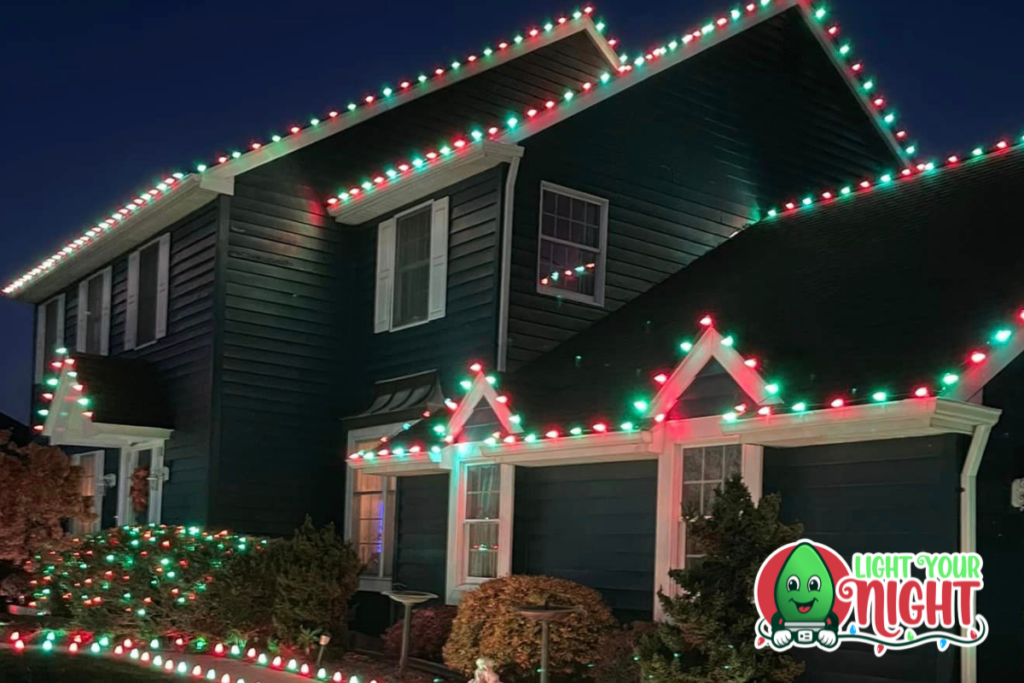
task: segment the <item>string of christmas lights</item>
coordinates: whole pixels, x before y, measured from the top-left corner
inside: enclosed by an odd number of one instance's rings
[[[591,4],[516,35],[512,39],[498,42],[495,48],[488,46],[479,54],[470,54],[463,61],[453,60],[448,68],[439,66],[430,71],[422,72],[414,79],[401,79],[395,88],[390,85],[346,104],[347,115],[352,116],[388,100],[396,101],[411,97],[419,87],[431,87],[463,69],[479,68],[491,56],[527,43],[531,39],[592,15],[594,10]],[[559,105],[555,100],[546,100],[520,114],[509,115],[502,124],[471,130],[419,155],[381,171],[327,200],[329,206],[353,200],[376,188],[381,188],[407,174],[427,167],[471,145],[469,140],[497,139],[514,131],[521,122],[520,115],[528,120]],[[61,264],[147,206],[166,195],[192,174],[177,171],[144,192],[3,288],[3,294],[11,295]],[[578,90],[567,90],[561,99],[564,106],[578,95],[592,91],[596,85],[609,83],[614,75],[626,75],[647,63],[699,42],[785,0],[758,0],[733,9],[665,44],[632,59],[625,53],[619,55],[620,66],[611,73],[603,73],[597,83],[583,82]],[[895,123],[896,113],[889,108],[886,99],[877,93],[876,79],[864,75],[864,62],[852,61],[852,47],[849,42],[840,41],[838,24],[830,24],[822,29],[826,37],[834,42],[837,57],[850,64],[848,73],[857,85],[858,92],[870,101],[876,114],[888,129]],[[330,110],[324,119],[313,117],[305,126],[292,124],[283,135],[274,133],[268,140],[252,140],[245,151],[239,149],[218,155],[208,163],[196,163],[195,173],[202,174],[214,166],[224,166],[321,125],[338,125],[347,120],[340,110]],[[820,5],[811,10],[811,15],[822,26],[828,18],[827,7]],[[897,140],[904,145],[908,134],[904,129],[894,133]],[[916,145],[910,144],[903,148],[908,155],[916,154]],[[594,25],[598,32],[604,32],[605,23],[597,20]],[[616,39],[606,39],[606,44],[613,49],[619,44]]]
[[[431,149],[378,171],[326,200],[329,208],[355,201],[374,191],[386,188],[410,174],[426,169],[458,152],[471,148],[472,143],[487,139],[498,141],[513,134],[523,125],[559,106],[570,106],[577,97],[594,92],[597,86],[609,84],[613,78],[627,76],[646,64],[683,48],[699,45],[700,41],[730,28],[736,23],[759,15],[759,11],[770,9],[774,4],[785,0],[759,0],[733,10],[679,37],[632,59],[625,53],[619,55],[620,65],[616,71],[603,73],[596,82],[583,81],[577,89],[567,89],[559,101],[553,99],[538,102],[521,112],[510,112],[503,122],[496,122],[461,133]],[[906,142],[908,135],[904,129],[892,132],[898,115],[878,91],[877,80],[865,74],[864,62],[853,60],[852,44],[840,39],[840,26],[828,21],[829,11],[823,4],[809,10],[834,50],[838,60],[846,66],[848,75],[885,131],[892,134],[909,159],[917,153],[916,144]],[[604,23],[595,24],[599,32],[604,30]],[[588,15],[593,8],[588,7],[583,10]],[[608,46],[612,46],[618,41],[608,40]],[[529,35],[534,38],[538,33],[532,30]],[[546,31],[551,29],[551,23],[544,26]]]
[[[897,173],[888,171],[875,178],[864,178],[839,188],[828,188],[801,198],[788,201],[780,207],[774,207],[768,210],[765,219],[771,219],[797,212],[801,210],[849,198],[912,179],[918,176],[931,174],[940,170],[958,167],[966,163],[977,162],[1018,149],[1024,148],[1024,135],[1015,141],[1005,137],[988,146],[977,146],[967,155],[952,154],[943,160],[924,161],[905,167]]]
[[[208,651],[213,657],[231,659],[248,664],[254,668],[253,680],[258,680],[258,666],[300,678],[337,683],[359,683],[363,679],[356,674],[347,677],[342,671],[328,672],[327,668],[290,658],[238,644],[217,643],[212,647],[202,638],[155,638],[148,641],[129,638],[119,639],[109,635],[98,636],[85,630],[66,634],[52,629],[30,633],[14,630],[3,641],[17,653],[24,653],[32,646],[46,654],[62,652],[72,656],[87,653],[94,656],[121,659],[152,667],[168,674],[189,675],[196,679],[222,683],[245,683],[245,677],[232,678],[228,673],[218,674],[215,666],[204,667],[198,660],[189,657],[189,653],[201,655]],[[30,644],[37,634],[43,637],[38,647]],[[368,683],[377,683],[376,679],[370,679]],[[67,640],[62,646],[60,640]]]
[[[85,386],[78,379],[78,373],[76,359],[69,357],[67,347],[56,348],[56,358],[50,362],[48,368],[58,374],[44,377],[43,384],[44,390],[41,395],[43,406],[35,411],[35,416],[43,421],[33,424],[33,430],[37,433],[43,433],[46,420],[53,410],[61,410],[65,416],[69,409],[79,409],[83,418],[92,419],[93,415],[93,399],[85,393]],[[71,381],[70,387],[71,391],[65,398],[66,405],[60,406],[52,405],[61,381],[61,377],[66,373],[67,378]]]

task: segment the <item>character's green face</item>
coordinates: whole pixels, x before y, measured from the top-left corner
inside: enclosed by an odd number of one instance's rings
[[[834,587],[831,575],[825,562],[817,550],[810,543],[802,543],[795,547],[782,567],[775,588],[775,599],[778,610],[787,622],[823,622],[832,609],[834,601]]]

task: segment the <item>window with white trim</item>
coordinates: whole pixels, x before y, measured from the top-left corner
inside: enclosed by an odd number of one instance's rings
[[[78,293],[76,349],[80,352],[103,355],[107,355],[109,351],[110,307],[112,276],[112,268],[109,267],[79,283]]]
[[[467,544],[467,578],[496,578],[498,574],[499,527],[501,486],[499,465],[488,464],[468,466],[466,474],[466,517],[465,521]]]
[[[125,349],[139,348],[155,342],[165,336],[167,331],[170,235],[166,234],[129,255],[127,308],[125,338]]]
[[[704,555],[687,532],[687,519],[697,516],[710,517],[716,495],[726,480],[736,475],[741,475],[743,468],[742,446],[737,444],[682,449],[683,475],[680,527],[680,567],[693,566],[701,561]]]
[[[541,188],[539,236],[538,241],[538,291],[543,293],[603,306],[609,201],[605,199],[543,181]]]
[[[424,203],[396,215],[378,226],[374,331],[378,333],[403,329],[444,317],[446,312],[448,235],[449,229],[449,198],[445,197]]]
[[[47,363],[55,357],[56,350],[64,345],[65,303],[65,295],[61,294],[38,306],[37,305],[35,371],[35,381],[38,383],[42,381]]]
[[[375,578],[390,578],[392,566],[396,482],[395,477],[370,474],[353,469],[350,474],[353,478],[353,491],[350,541],[357,551],[361,563],[365,565],[363,576]]]

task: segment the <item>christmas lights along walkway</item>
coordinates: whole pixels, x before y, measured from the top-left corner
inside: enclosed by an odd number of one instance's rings
[[[852,45],[842,37],[839,26],[829,20],[827,5],[803,0],[753,0],[741,4],[664,44],[633,57],[623,52],[618,57],[620,64],[593,82],[582,82],[578,89],[565,91],[560,101],[546,100],[522,112],[510,113],[504,121],[472,129],[418,155],[373,174],[326,201],[331,206],[355,200],[374,190],[384,188],[407,174],[427,168],[485,139],[511,139],[521,124],[559,106],[570,106],[577,96],[586,95],[616,78],[627,77],[649,63],[695,46],[760,19],[764,13],[798,5],[812,17],[822,36],[859,94],[868,104],[884,130],[891,131],[904,153],[913,157],[917,150],[904,129],[895,130],[896,114],[879,91],[876,79],[867,75],[863,62],[854,59]],[[172,193],[184,183],[217,167],[230,168],[232,164],[255,155],[270,159],[282,153],[280,146],[289,139],[315,129],[342,129],[352,123],[351,116],[363,120],[386,102],[390,108],[424,93],[423,88],[442,87],[455,78],[484,67],[493,56],[529,48],[533,39],[582,22],[591,22],[599,35],[605,31],[605,22],[593,19],[593,5],[586,6],[531,28],[464,58],[405,79],[348,103],[344,110],[331,110],[322,118],[313,116],[306,125],[291,124],[280,134],[273,134],[266,140],[252,140],[245,148],[219,154],[208,162],[196,164],[192,173],[181,171],[169,174],[87,229],[78,237],[3,288],[3,294],[12,295],[132,219],[147,208]],[[619,43],[614,39],[605,39],[606,46],[613,51]]]

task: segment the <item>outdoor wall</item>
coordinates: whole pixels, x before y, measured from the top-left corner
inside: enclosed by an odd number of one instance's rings
[[[624,622],[652,619],[653,600],[657,483],[657,461],[643,461],[536,468],[516,467],[512,570],[514,574],[547,575],[571,580],[599,590],[617,617]]]
[[[1024,357],[1018,357],[983,389],[983,404],[1003,410],[1000,420],[993,429],[980,468],[977,481],[977,548],[982,557],[985,587],[978,596],[978,611],[989,621],[991,633],[978,652],[978,681],[1024,680],[1024,591],[1021,587],[1021,578],[1024,573],[1024,512],[1011,506],[1011,485],[1014,479],[1024,478],[1024,378]]]
[[[786,523],[797,522],[804,524],[804,536],[833,548],[849,562],[854,552],[951,552],[958,549],[960,463],[967,445],[958,436],[944,436],[797,448],[766,448],[764,452],[764,492],[782,495],[781,517]],[[958,654],[953,647],[941,654],[932,646],[888,653],[879,658],[866,646],[850,645],[830,654],[808,649],[793,656],[807,662],[807,671],[799,680],[803,683],[864,683],[913,682],[948,683],[959,680]]]

